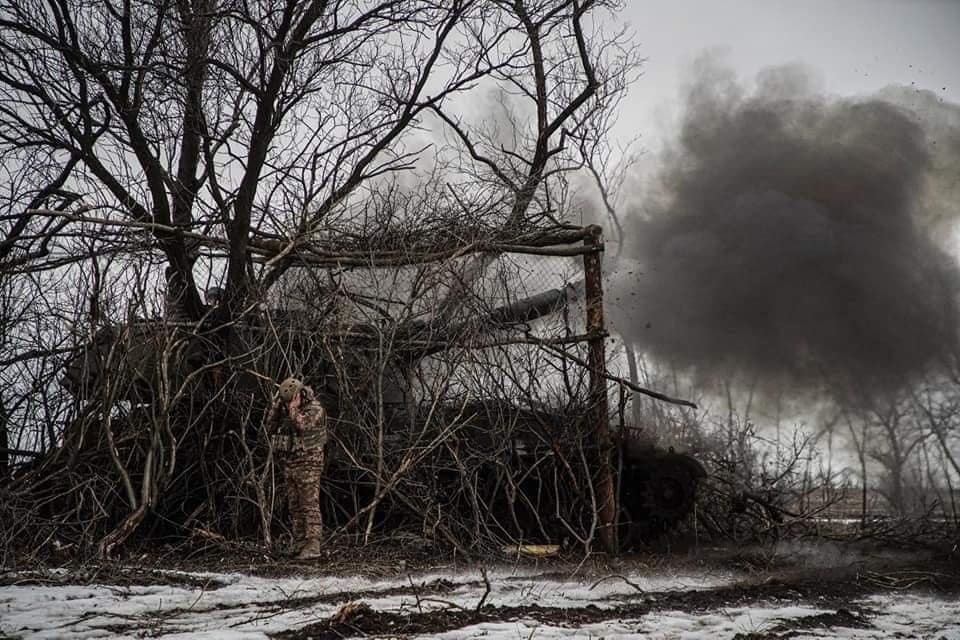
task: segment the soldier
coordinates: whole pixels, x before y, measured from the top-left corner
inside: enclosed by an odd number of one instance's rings
[[[325,409],[316,398],[313,390],[294,377],[284,379],[279,388],[279,401],[285,404],[292,428],[286,436],[280,436],[281,449],[288,451],[285,471],[289,511],[291,515],[294,543],[299,549],[298,558],[303,559],[319,556],[322,534],[322,525],[320,507],[320,484],[324,461],[324,447],[327,441],[327,417]],[[275,431],[280,422],[276,417],[278,407],[275,403],[270,422],[271,431]]]

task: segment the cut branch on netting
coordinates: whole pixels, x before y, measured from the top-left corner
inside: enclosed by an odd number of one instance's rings
[[[690,401],[671,397],[667,395],[641,386],[619,376],[603,371],[603,377],[649,397],[672,404],[694,408],[699,408],[696,404]],[[541,342],[542,346],[563,358],[571,361],[586,369],[590,366],[586,361],[562,349],[557,348],[554,344]]]
[[[486,253],[511,253],[565,257],[581,255],[594,252],[592,248],[572,245],[584,239],[587,233],[584,229],[573,227],[545,230],[539,233],[528,233],[505,241],[487,240],[461,243],[446,241],[447,246],[433,250],[348,250],[326,249],[305,238],[282,240],[252,237],[249,241],[249,251],[269,264],[278,260],[287,259],[318,267],[355,266],[375,268],[406,266],[454,259],[470,255]],[[31,215],[57,217],[71,222],[97,225],[107,228],[112,227],[175,234],[209,247],[229,249],[229,240],[193,231],[181,226],[131,220],[116,220],[85,215],[84,210],[74,212],[45,209],[33,209],[27,212]]]

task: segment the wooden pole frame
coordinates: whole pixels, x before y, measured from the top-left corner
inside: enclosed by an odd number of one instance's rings
[[[588,338],[588,351],[590,403],[589,419],[592,424],[596,448],[596,468],[593,475],[593,480],[596,498],[600,540],[606,552],[615,555],[619,552],[617,525],[618,504],[613,469],[613,440],[610,433],[607,388],[605,342],[607,335],[603,308],[602,259],[604,248],[601,227],[593,225],[586,228],[585,249],[590,249],[584,255],[585,296],[586,302],[586,326]]]

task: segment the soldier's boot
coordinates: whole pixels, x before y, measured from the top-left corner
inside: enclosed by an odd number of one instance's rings
[[[319,496],[317,495],[309,502],[305,502],[302,514],[303,519],[305,543],[301,548],[298,558],[303,559],[315,558],[319,556],[323,538],[323,532],[322,519],[319,504]]]
[[[297,558],[302,560],[319,558],[321,554],[322,544],[321,539],[313,537],[307,539],[297,556]]]

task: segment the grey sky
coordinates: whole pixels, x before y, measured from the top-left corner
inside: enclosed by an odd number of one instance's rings
[[[960,103],[960,0],[716,0],[628,0],[622,16],[635,32],[641,54],[648,58],[643,76],[632,90],[616,133],[621,139],[641,135],[642,144],[651,150],[672,133],[672,118],[677,116],[679,94],[689,64],[706,50],[722,52],[723,58],[744,80],[752,80],[757,71],[766,67],[799,62],[811,69],[827,93],[837,95],[869,94],[891,84],[912,85],[936,92],[947,100]]]

